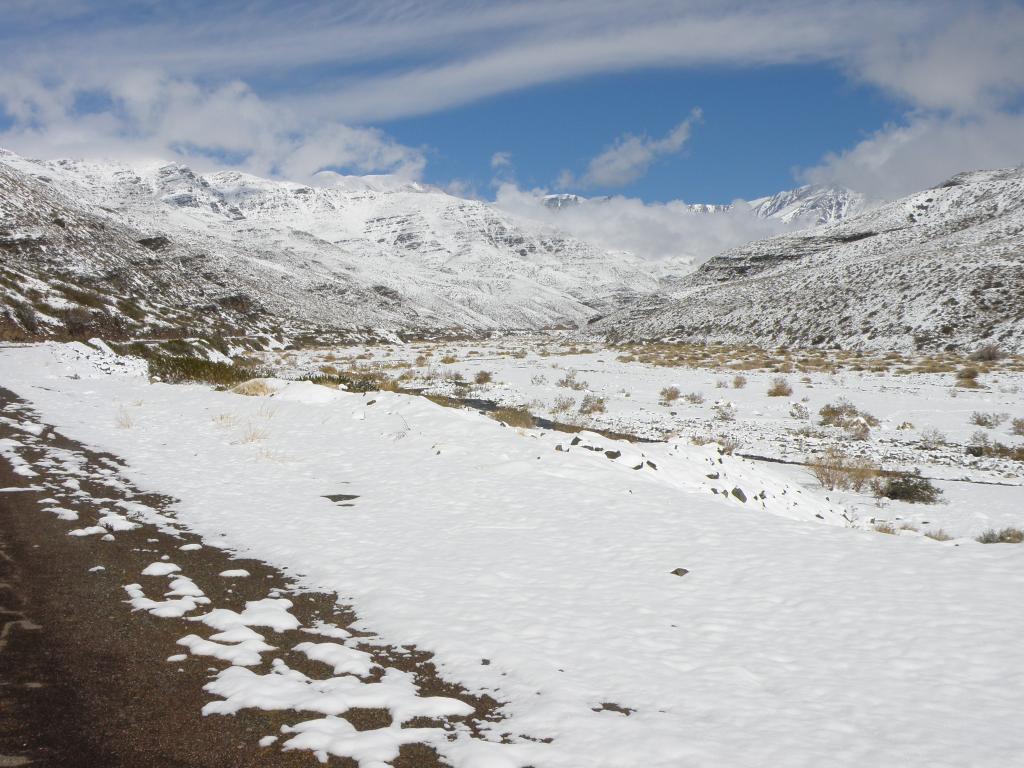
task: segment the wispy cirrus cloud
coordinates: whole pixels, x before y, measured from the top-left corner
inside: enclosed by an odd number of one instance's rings
[[[605,0],[518,0],[502,4],[460,0],[411,3],[397,0],[327,4],[305,0],[283,4],[243,0],[214,3],[186,0],[156,3],[10,0],[0,30],[0,143],[37,154],[150,153],[224,157],[257,172],[307,174],[319,167],[416,175],[425,163],[422,149],[400,145],[369,126],[379,121],[433,112],[537,85],[602,74],[658,67],[751,67],[810,62],[841,69],[853,81],[869,84],[907,104],[906,129],[891,132],[890,151],[912,158],[931,145],[929,136],[960,131],[964,148],[945,147],[965,164],[1002,118],[1017,116],[1024,87],[1024,11],[1018,3],[993,0],[868,0],[854,5],[840,0],[784,0],[768,5],[747,0],[640,0],[627,4]],[[648,139],[622,139],[582,177],[614,181],[641,170],[659,151]],[[866,147],[838,154],[808,174],[851,168],[858,158],[867,159]],[[1018,144],[1004,139],[992,163],[1011,163]]]

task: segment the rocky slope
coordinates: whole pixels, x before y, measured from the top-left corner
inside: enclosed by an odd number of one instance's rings
[[[167,328],[182,324],[256,330],[264,328],[482,331],[572,325],[613,310],[659,288],[661,278],[689,268],[685,263],[660,265],[656,271],[633,254],[607,252],[540,226],[516,220],[483,203],[450,196],[436,189],[383,177],[351,178],[328,174],[317,187],[262,179],[235,172],[200,175],[181,165],[128,166],[70,161],[36,162],[7,153],[0,154],[0,256],[7,331],[55,332],[87,325],[106,332]]]
[[[675,339],[753,343],[764,345],[836,345],[849,348],[938,349],[970,350],[985,342],[999,343],[1004,349],[1024,352],[1024,168],[963,173],[936,188],[921,192],[828,226],[757,242],[714,258],[666,291],[592,324],[592,328],[618,339]]]

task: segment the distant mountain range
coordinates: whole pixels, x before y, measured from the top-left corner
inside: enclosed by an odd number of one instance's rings
[[[868,207],[864,196],[845,187],[826,185],[808,185],[780,192],[774,195],[740,203],[748,205],[757,217],[767,219],[776,219],[784,222],[809,226],[831,224],[858,213]],[[584,205],[599,205],[610,198],[604,197],[587,198],[574,194],[554,194],[543,197],[543,204],[548,208],[558,210]],[[688,204],[689,210],[698,213],[716,214],[734,210],[738,204],[698,204]]]
[[[343,177],[328,173],[318,187],[264,179],[232,171],[201,175],[178,163],[143,167],[65,160],[36,162],[5,152],[0,155],[0,254],[3,266],[2,292],[8,331],[62,332],[71,313],[74,325],[130,334],[188,325],[193,327],[321,329],[480,331],[573,326],[658,289],[663,279],[692,269],[686,260],[651,263],[628,252],[608,252],[534,222],[520,221],[483,202],[455,197],[434,188],[384,177]]]
[[[179,164],[128,165],[65,160],[37,162],[0,150],[0,338],[100,335],[114,337],[269,333],[293,338],[304,335],[473,334],[558,327],[581,328],[617,339],[658,339],[913,349],[971,348],[987,340],[1024,352],[1024,171],[1017,169],[964,173],[939,187],[870,209],[854,191],[833,187],[803,187],[745,203],[757,216],[808,226],[797,232],[752,243],[715,257],[695,271],[686,258],[650,261],[629,252],[604,250],[543,223],[519,218],[484,202],[458,198],[435,188],[385,177],[346,177],[326,173],[315,186],[263,179],[230,170],[203,175]],[[542,200],[551,209],[602,204],[603,200],[556,194]],[[733,206],[695,205],[692,212],[715,217]]]
[[[663,339],[752,343],[764,346],[789,345],[910,350],[914,349],[970,351],[982,343],[996,343],[1008,351],[1024,352],[1024,168],[963,173],[933,188],[818,228],[758,241],[713,258],[693,273],[679,278],[669,291],[656,294],[592,324],[593,330],[620,339]],[[777,210],[787,210],[784,197]]]

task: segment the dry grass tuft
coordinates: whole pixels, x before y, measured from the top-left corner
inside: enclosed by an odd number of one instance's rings
[[[493,380],[493,375],[490,371],[480,370],[474,375],[474,382],[478,385],[483,385],[491,383]]]
[[[116,426],[120,429],[130,429],[133,425],[133,421],[130,414],[124,406],[121,406],[118,411],[115,421]]]
[[[578,411],[582,415],[589,415],[597,413],[604,413],[606,410],[605,399],[593,394],[587,394],[581,400]]]
[[[251,379],[235,386],[230,391],[239,395],[263,397],[273,395],[275,390],[269,386],[264,379]]]
[[[517,408],[508,407],[504,408],[500,408],[490,413],[490,417],[495,420],[501,422],[510,427],[531,428],[534,426],[534,417],[524,408]]]

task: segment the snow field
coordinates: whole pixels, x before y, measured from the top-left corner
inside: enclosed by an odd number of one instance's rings
[[[507,428],[472,411],[442,408],[423,398],[387,393],[363,395],[281,382],[289,397],[250,398],[197,386],[154,385],[137,376],[86,376],[89,356],[81,350],[49,345],[0,351],[4,381],[62,432],[126,459],[125,475],[142,487],[176,496],[177,520],[202,536],[287,570],[304,586],[338,591],[383,642],[430,649],[443,676],[504,702],[502,722],[483,725],[484,743],[459,730],[455,741],[423,735],[455,766],[577,766],[782,765],[1005,766],[1024,746],[1016,715],[1024,708],[1024,547],[882,535],[846,526],[847,502],[776,465],[752,462],[682,441],[636,445],[600,437]],[[276,662],[265,676],[235,664],[212,681],[210,711],[234,711],[243,706],[313,709],[325,717],[290,726],[294,746],[325,754],[344,754],[360,736],[336,716],[366,692],[350,675],[317,682]],[[395,742],[360,744],[362,765],[380,765]],[[129,430],[115,426],[116,403],[140,401]],[[313,651],[336,667],[361,661],[323,648]],[[210,610],[220,632],[251,626]],[[901,416],[866,401],[858,404],[891,421]],[[239,439],[250,422],[264,435],[251,443]],[[410,707],[449,706],[411,695]],[[344,508],[325,497],[341,493],[356,497]],[[373,739],[417,738],[398,729]],[[490,359],[479,366],[510,378]],[[400,702],[404,681],[389,691]]]

